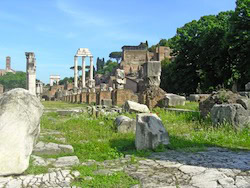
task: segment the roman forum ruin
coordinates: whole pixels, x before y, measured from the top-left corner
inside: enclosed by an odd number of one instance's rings
[[[26,65],[27,81],[27,90],[33,94],[34,95],[36,95],[36,60],[34,52],[27,52],[25,53],[26,57]]]

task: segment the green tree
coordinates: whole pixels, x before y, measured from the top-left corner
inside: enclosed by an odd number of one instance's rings
[[[234,82],[238,82],[239,84],[240,89],[243,89],[245,84],[250,81],[250,46],[250,1],[248,0],[237,0],[236,2],[236,6],[235,11],[232,16],[230,20],[230,28],[227,36],[227,40],[229,47],[228,51],[233,62],[232,66],[233,72],[231,81]]]
[[[168,45],[174,50],[172,55],[176,56],[174,62],[164,65],[163,70],[163,76],[167,77],[165,85],[161,84],[162,88],[170,92],[181,93],[191,93],[195,92],[199,84],[203,92],[207,92],[212,88],[214,88],[219,85],[225,85],[232,74],[232,70],[230,58],[228,52],[228,47],[225,41],[225,36],[229,27],[229,22],[232,12],[223,12],[215,16],[213,15],[201,17],[198,21],[194,20],[177,29],[177,34],[168,41]]]
[[[67,82],[72,83],[74,79],[73,77],[65,77],[64,79],[59,81],[59,85],[63,85],[67,83]]]
[[[122,52],[111,52],[109,55],[110,58],[115,59],[116,59],[117,63],[119,63],[119,61],[122,57]]]
[[[26,73],[24,72],[19,71],[14,74],[10,72],[9,72],[2,76],[0,76],[0,84],[2,84],[4,86],[5,90],[8,90],[16,88],[24,88],[25,90],[26,86]]]

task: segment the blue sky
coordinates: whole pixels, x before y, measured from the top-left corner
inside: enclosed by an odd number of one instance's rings
[[[5,68],[5,60],[6,56],[11,56],[12,60],[12,69],[25,71],[26,61],[24,53],[30,51],[35,52],[37,63],[37,78],[46,83],[49,83],[49,76],[55,74],[60,75],[61,78],[73,76],[73,71],[69,69],[73,64],[75,54],[78,48],[89,48],[94,56],[94,63],[97,57],[108,59],[109,53],[113,51],[120,51],[123,45],[138,45],[140,42],[148,40],[149,45],[156,44],[161,39],[166,38],[170,38],[175,35],[177,28],[182,26],[186,23],[205,15],[216,14],[221,11],[234,10],[235,6],[235,0],[133,0],[39,0],[0,0],[0,69]],[[87,59],[87,64],[89,63],[89,59]],[[80,58],[78,62],[80,65]]]

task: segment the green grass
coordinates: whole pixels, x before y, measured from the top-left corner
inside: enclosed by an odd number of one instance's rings
[[[240,131],[232,128],[232,126],[225,124],[218,126],[212,125],[211,121],[201,119],[199,113],[181,113],[169,112],[159,108],[153,110],[162,120],[170,136],[170,140],[171,144],[170,144],[169,148],[174,149],[188,149],[192,150],[196,148],[199,149],[204,149],[205,147],[214,146],[223,147],[233,149],[250,149],[250,137],[249,128],[246,128]]]
[[[52,166],[35,166],[33,165],[33,161],[31,158],[29,162],[29,166],[28,169],[22,174],[25,175],[32,174],[34,175],[48,173],[48,169]]]
[[[139,184],[139,181],[134,179],[123,172],[116,172],[110,175],[95,175],[93,172],[99,169],[98,168],[96,165],[91,165],[93,166],[83,166],[75,167],[74,170],[78,170],[81,174],[76,180],[73,184],[74,185],[84,187],[106,188],[128,188],[136,184]],[[86,180],[84,178],[86,177],[91,177],[94,179],[90,180]]]
[[[199,103],[198,102],[186,101],[184,106],[179,105],[174,107],[171,107],[171,108],[184,109],[196,111],[199,111]]]
[[[44,114],[41,120],[41,131],[47,129],[60,131],[63,134],[50,136],[45,136],[42,140],[50,142],[59,142],[54,138],[58,137],[62,137],[66,138],[67,144],[71,144],[74,148],[74,153],[69,155],[77,155],[81,162],[91,159],[98,161],[102,161],[119,158],[127,154],[131,154],[133,159],[136,157],[148,157],[153,151],[136,151],[135,146],[135,135],[132,133],[124,134],[116,132],[114,122],[115,116],[100,117],[96,118],[92,117],[87,114],[68,116],[61,116],[54,112]],[[233,149],[245,149],[250,150],[250,140],[249,129],[245,129],[241,131],[237,131],[226,124],[217,127],[213,126],[209,120],[202,120],[200,117],[199,112],[181,113],[170,112],[159,108],[153,110],[162,120],[169,134],[171,143],[166,149],[186,151],[191,151],[193,152],[203,150],[211,146],[223,147]],[[129,187],[134,184],[139,183],[122,172],[118,172],[110,176],[98,175],[94,175],[93,172],[99,167],[95,166],[88,167],[84,166],[78,166],[73,168],[81,173],[81,175],[73,184],[84,187]],[[65,109],[73,106],[79,106],[76,104],[70,104],[59,102],[52,102],[57,106],[64,106]],[[36,173],[39,172],[46,171],[46,167],[35,169],[32,167],[27,171]],[[166,150],[163,146],[159,146],[155,151],[158,152]],[[136,114],[125,114],[132,118],[136,118]],[[83,180],[87,176],[91,176],[93,180]],[[43,156],[46,157],[55,158],[60,156]],[[105,122],[101,126],[99,122]],[[190,105],[194,109],[194,104]],[[131,160],[132,163],[137,160]]]
[[[69,103],[61,101],[42,101],[42,105],[43,104],[45,108],[50,109],[66,109],[80,107],[84,107],[87,105],[85,104],[81,104]]]

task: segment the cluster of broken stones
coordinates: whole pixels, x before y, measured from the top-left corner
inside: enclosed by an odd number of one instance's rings
[[[211,119],[213,123],[218,125],[228,123],[238,129],[241,129],[250,125],[250,99],[247,97],[245,97],[233,92],[224,90],[220,90],[220,91],[212,93],[207,99],[201,102],[200,101],[199,107],[201,114],[201,116],[205,118],[210,115]]]

